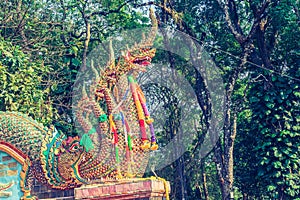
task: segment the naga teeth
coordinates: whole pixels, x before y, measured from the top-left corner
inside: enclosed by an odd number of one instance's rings
[[[143,58],[138,58],[134,60],[134,63],[140,65],[146,65],[150,64],[151,60],[152,59],[148,56],[147,56]]]

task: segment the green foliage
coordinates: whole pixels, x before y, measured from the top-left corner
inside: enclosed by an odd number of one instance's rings
[[[45,90],[42,85],[44,77],[48,71],[47,67],[43,66],[42,62],[31,62],[29,57],[22,52],[19,47],[15,46],[1,38],[0,39],[0,53],[1,57],[0,62],[0,109],[4,111],[17,111],[29,114],[35,118],[35,119],[44,123],[48,123],[52,121],[52,117],[53,113],[51,103],[49,102],[47,96],[50,90]]]
[[[296,2],[290,3],[284,1],[277,5],[271,6],[269,13],[272,19],[272,23],[270,23],[266,31],[269,43],[270,57],[273,65],[271,69],[285,74],[288,76],[283,76],[276,74],[271,74],[266,71],[254,71],[255,80],[252,84],[249,96],[250,105],[253,113],[251,124],[251,133],[256,142],[253,161],[257,162],[257,182],[260,181],[262,186],[267,189],[260,191],[273,198],[295,199],[300,197],[300,189],[299,184],[300,176],[299,172],[300,154],[299,144],[300,146],[299,117],[300,113],[299,82],[300,73],[298,59],[299,61],[299,35],[300,31],[295,13],[293,12],[296,6]]]
[[[255,147],[258,165],[258,178],[265,180],[268,193],[271,197],[276,198],[283,196],[287,199],[293,199],[300,196],[300,188],[299,184],[300,176],[299,172],[300,162],[300,134],[299,130],[300,100],[297,96],[299,89],[299,83],[284,77],[272,74],[273,75],[265,74],[267,75],[262,75],[258,82],[254,83],[250,91],[250,102],[253,113],[252,122],[252,133],[254,133],[256,140],[256,145]]]

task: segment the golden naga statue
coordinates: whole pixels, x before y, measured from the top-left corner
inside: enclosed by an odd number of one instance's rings
[[[29,117],[19,113],[9,112],[0,112],[0,151],[5,152],[18,161],[22,166],[20,186],[24,195],[21,199],[37,199],[29,193],[33,177],[52,188],[64,190],[80,186],[80,185],[127,178],[141,177],[145,171],[148,161],[150,151],[158,148],[151,119],[143,92],[135,80],[138,71],[144,71],[146,66],[150,64],[151,60],[155,54],[155,49],[151,48],[157,32],[157,21],[152,10],[150,10],[150,16],[153,25],[148,35],[142,41],[126,51],[119,58],[115,60],[112,48],[109,62],[106,68],[98,75],[97,69],[93,69],[96,75],[94,83],[90,85],[90,92],[88,96],[83,88],[83,97],[78,101],[76,117],[84,133],[82,136],[68,137],[64,134],[59,132],[52,126],[48,128]],[[90,121],[92,115],[96,121],[96,125]],[[4,191],[0,189],[0,194]]]

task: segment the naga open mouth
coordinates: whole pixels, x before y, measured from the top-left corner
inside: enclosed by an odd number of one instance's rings
[[[133,63],[137,65],[144,66],[150,65],[151,63],[151,58],[148,56],[140,58],[138,58],[134,59]]]

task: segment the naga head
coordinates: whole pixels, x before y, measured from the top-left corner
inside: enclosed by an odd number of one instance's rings
[[[89,140],[90,139],[94,140],[93,136],[98,135],[98,132],[93,132],[97,130],[92,128],[93,131],[80,137],[77,136],[73,137],[67,137],[63,134],[52,129],[48,129],[55,133],[48,133],[45,138],[42,144],[40,160],[44,176],[48,184],[53,188],[64,190],[81,186],[83,184],[87,184],[95,182],[101,182],[102,178],[110,178],[115,177],[116,169],[115,162],[115,157],[111,154],[112,144],[110,139],[106,137],[101,139],[101,143],[100,147],[92,147],[88,145],[89,141],[84,141],[85,139]],[[98,155],[99,148],[101,148],[101,155]],[[123,150],[119,149],[121,153]]]
[[[132,71],[145,71],[147,66],[151,64],[151,60],[155,55],[156,49],[152,48],[158,27],[157,19],[156,18],[153,10],[151,8],[150,10],[150,17],[152,25],[151,29],[146,38],[144,34],[143,37],[140,43],[136,43],[133,47],[129,48],[124,52],[122,52],[122,56],[119,59],[119,60],[116,67],[115,65],[116,71],[117,78]]]
[[[53,132],[55,134],[49,133],[44,140],[42,145],[41,160],[42,170],[49,185],[54,188],[58,189],[62,189],[73,188],[82,185],[82,181],[77,176],[77,164],[81,157],[84,151],[84,147],[80,145],[80,139],[78,136],[74,137],[67,137],[63,134],[56,131]]]
[[[156,50],[152,48],[140,48],[133,51],[134,50],[128,50],[127,52],[123,57],[125,65],[124,66],[128,67],[123,69],[125,70],[121,70],[121,74],[125,71],[129,71],[128,72],[132,70],[136,71],[140,71],[144,72],[145,71],[147,66],[151,64],[151,61],[155,54],[155,52]]]
[[[153,10],[150,8],[150,17],[152,26],[146,38],[144,34],[142,39],[139,43],[135,43],[131,48],[127,48],[127,50],[122,52],[121,56],[117,60],[117,64],[116,62],[112,45],[112,41],[110,41],[109,48],[109,61],[107,62],[107,66],[105,70],[101,71],[101,75],[100,77],[96,69],[94,69],[93,65],[91,66],[96,75],[96,80],[93,85],[92,83],[91,92],[94,93],[98,100],[102,99],[104,96],[104,88],[110,88],[117,83],[120,78],[125,74],[129,74],[135,72],[146,71],[146,67],[151,64],[151,60],[155,55],[156,49],[152,47],[155,39],[158,27],[158,23]]]
[[[66,137],[60,134],[56,134],[43,148],[45,149],[42,153],[41,164],[42,162],[42,169],[48,183],[52,188],[61,189],[68,189],[78,187],[83,184],[98,183],[104,178],[110,178],[115,177],[116,169],[115,162],[115,158],[110,151],[112,143],[106,138],[101,141],[101,148],[102,153],[100,157],[96,152],[81,144],[82,138],[78,137]]]

